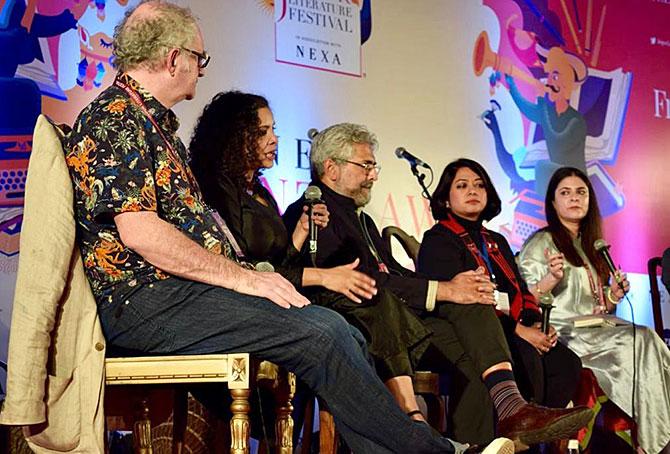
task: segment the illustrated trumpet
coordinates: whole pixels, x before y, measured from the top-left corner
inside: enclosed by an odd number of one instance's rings
[[[486,68],[490,67],[514,78],[522,80],[534,87],[541,92],[546,91],[544,84],[527,72],[514,65],[509,58],[499,55],[491,49],[488,35],[486,31],[482,31],[478,36],[475,42],[472,58],[473,69],[476,76],[480,76]]]

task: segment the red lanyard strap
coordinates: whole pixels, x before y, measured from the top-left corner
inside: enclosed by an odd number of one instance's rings
[[[515,274],[512,269],[503,256],[497,244],[492,239],[489,232],[482,227],[481,231],[484,244],[489,255],[498,266],[506,277],[513,285],[516,289],[520,291],[520,287]],[[491,274],[494,270],[490,270],[480,251],[469,234],[452,216],[439,222],[445,227],[459,236],[466,246],[479,266],[484,267]]]
[[[521,314],[514,311],[514,307],[518,307],[522,310],[526,308],[526,303],[534,304],[534,301],[529,301],[525,298],[518,280],[512,268],[502,254],[499,247],[491,237],[489,233],[483,226],[481,230],[484,245],[489,255],[497,265],[516,291],[512,305],[515,319]],[[446,228],[459,236],[466,246],[479,266],[484,267],[489,273],[493,273],[488,268],[482,256],[481,252],[463,226],[456,221],[452,216],[439,222]]]
[[[117,78],[114,82],[115,85],[123,90],[140,109],[156,130],[165,144],[169,155],[181,174],[185,176],[189,182],[199,194],[200,190],[196,180],[189,167],[183,165],[183,161],[178,155],[163,133],[162,129],[157,123],[147,108],[143,100],[135,90]],[[245,256],[241,248],[226,223],[216,210],[209,209],[210,213],[215,221],[235,252],[237,257],[240,261],[244,260]]]
[[[513,270],[502,254],[496,242],[490,237],[490,233],[484,229],[482,229],[482,235],[488,251],[490,255],[502,271],[506,278],[514,285],[516,289],[520,291],[520,286]]]
[[[149,111],[145,103],[138,93],[129,86],[123,82],[117,77],[114,82],[114,85],[122,89],[140,109],[147,118],[152,124],[162,139],[172,160],[177,167],[180,174],[184,175],[189,182],[197,192],[200,192],[198,183],[189,168],[183,165],[183,161],[178,155],[171,144],[167,139],[163,132],[162,128],[158,124]]]

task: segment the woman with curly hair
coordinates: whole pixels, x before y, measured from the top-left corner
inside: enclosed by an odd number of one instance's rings
[[[413,313],[384,291],[377,292],[374,281],[366,275],[354,270],[358,265],[358,259],[347,265],[331,268],[311,268],[300,265],[300,251],[308,235],[308,215],[304,213],[290,236],[279,214],[277,203],[259,179],[262,170],[273,166],[277,147],[273,116],[266,99],[260,96],[233,91],[217,94],[204,110],[195,128],[190,145],[191,167],[201,187],[206,202],[221,214],[248,260],[253,262],[270,261],[277,271],[289,280],[315,303],[336,310],[364,334],[378,373],[403,410],[416,420],[423,421],[413,390],[411,377],[418,359],[427,347],[430,333]],[[314,221],[323,228],[328,223],[328,212],[325,205],[314,205]]]
[[[290,239],[279,214],[278,206],[272,195],[261,183],[259,178],[263,169],[272,167],[276,156],[277,138],[274,132],[274,120],[266,99],[260,96],[233,91],[217,94],[203,112],[197,123],[190,143],[191,167],[200,186],[206,202],[222,216],[247,260],[254,263],[268,261],[297,288],[319,285],[343,294],[355,301],[373,296],[376,291],[373,280],[361,273],[354,271],[356,262],[346,266],[328,269],[304,268],[294,265],[294,261],[309,233],[309,219],[305,213]],[[324,204],[316,204],[313,209],[314,222],[321,227],[328,224],[328,212]]]

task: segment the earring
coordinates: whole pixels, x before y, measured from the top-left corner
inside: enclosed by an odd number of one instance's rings
[[[446,201],[445,204],[445,206],[447,209],[450,208],[450,205],[448,201]]]

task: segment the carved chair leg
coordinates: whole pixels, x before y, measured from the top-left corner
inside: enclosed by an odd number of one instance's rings
[[[231,445],[230,454],[249,454],[250,422],[249,417],[250,405],[249,403],[250,389],[231,389],[230,392],[233,399],[231,406],[232,417],[230,422],[231,438]]]
[[[278,378],[278,385],[275,391],[276,405],[275,440],[276,452],[279,454],[292,454],[293,450],[293,437],[294,423],[291,414],[293,410],[292,399],[295,393],[296,385],[296,379],[295,374],[282,370]]]
[[[139,454],[152,454],[153,452],[152,448],[151,425],[149,414],[148,400],[146,397],[142,399],[140,411],[141,419],[135,421],[133,428],[133,436],[135,452]]]
[[[188,413],[188,392],[186,388],[178,386],[174,389],[173,424],[172,449],[172,454],[180,454],[183,452],[184,442],[186,432]]]
[[[337,453],[338,447],[338,440],[333,416],[324,406],[323,401],[319,401],[320,434],[320,454],[333,454]]]

